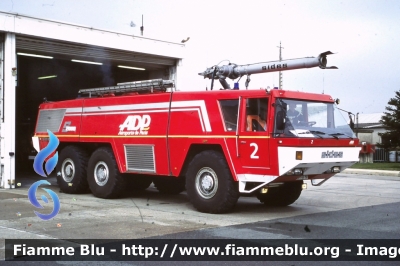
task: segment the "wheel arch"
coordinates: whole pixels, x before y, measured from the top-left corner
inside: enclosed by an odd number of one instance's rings
[[[93,152],[102,147],[107,147],[111,149],[113,153],[120,173],[126,173],[125,169],[122,168],[123,162],[121,156],[114,144],[115,143],[105,142],[98,142],[94,143],[88,142],[60,142],[60,143],[57,149],[58,151],[62,151],[65,148],[69,146],[74,146],[82,149],[88,153],[89,157],[90,157]]]
[[[60,142],[60,143],[57,149],[58,151],[62,151],[65,147],[70,146],[74,146],[82,149],[87,152],[90,158],[90,156],[93,152],[99,148],[104,147],[108,147],[112,149],[120,171],[122,173],[120,166],[120,159],[113,144],[108,142],[98,142],[94,143],[88,142]]]
[[[60,143],[57,149],[59,151],[61,151],[68,146],[75,146],[80,148],[86,151],[89,155],[93,153],[96,149],[100,147],[105,146],[111,147],[111,144],[109,143],[93,143],[75,142],[60,142]]]
[[[234,181],[237,181],[236,173],[234,167],[230,158],[229,152],[225,149],[222,148],[220,144],[192,144],[189,149],[186,155],[183,165],[179,174],[179,176],[183,176],[187,173],[188,167],[193,158],[198,154],[202,152],[207,150],[211,150],[219,152],[224,156],[233,177]]]

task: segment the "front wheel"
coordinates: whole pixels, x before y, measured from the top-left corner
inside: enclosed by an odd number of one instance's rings
[[[282,186],[270,188],[268,189],[267,193],[263,194],[258,194],[257,197],[260,201],[262,203],[267,206],[287,206],[295,202],[299,197],[302,191],[302,187],[303,181],[296,181],[294,182],[288,182],[283,184]]]
[[[187,193],[191,202],[196,209],[202,212],[209,213],[224,213],[233,209],[239,197],[239,194],[236,181],[234,181],[228,166],[224,157],[220,152],[214,151],[203,151],[195,156],[190,163],[186,175],[186,187]]]
[[[94,196],[101,198],[116,198],[122,194],[126,187],[126,180],[119,171],[114,155],[111,148],[106,147],[102,147],[94,151],[90,158],[88,165],[87,177],[90,188]]]

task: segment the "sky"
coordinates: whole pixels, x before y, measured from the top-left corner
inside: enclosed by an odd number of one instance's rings
[[[186,45],[179,90],[203,90],[210,85],[210,80],[204,80],[198,73],[225,60],[241,65],[279,60],[279,44],[282,43],[282,58],[287,59],[317,56],[324,51],[330,51],[336,54],[328,56],[328,65],[339,67],[335,70],[322,70],[317,68],[287,71],[283,72],[283,89],[289,90],[328,94],[335,98],[339,98],[341,103],[338,107],[350,112],[364,114],[384,112],[388,102],[400,88],[400,75],[396,75],[400,68],[400,1],[396,0],[314,0],[243,0],[205,0],[201,1],[167,0],[1,0],[0,5],[1,11],[26,15],[140,36],[140,29],[143,14],[144,37],[152,38],[180,43],[182,39],[190,38]],[[256,89],[279,86],[278,73],[252,74],[249,88]],[[244,90],[244,76],[240,82],[240,88]],[[232,87],[233,81],[228,80]]]

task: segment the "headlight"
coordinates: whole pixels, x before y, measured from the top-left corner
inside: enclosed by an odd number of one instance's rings
[[[296,168],[292,169],[285,174],[286,175],[301,175],[303,174],[303,170],[299,168]]]

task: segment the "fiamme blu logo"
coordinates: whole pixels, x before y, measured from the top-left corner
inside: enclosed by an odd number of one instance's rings
[[[47,130],[49,137],[49,142],[47,146],[41,150],[39,152],[35,157],[33,166],[36,173],[44,177],[47,177],[54,169],[57,164],[58,160],[58,152],[55,152],[58,146],[59,145],[59,141],[58,139],[51,131]],[[46,173],[44,172],[43,165],[45,163],[45,166]],[[48,158],[51,154],[55,153],[52,157]],[[45,162],[46,158],[47,158],[49,159]]]
[[[59,144],[59,140],[51,131],[47,130],[49,137],[49,142],[47,146],[39,151],[35,158],[34,162],[33,167],[36,173],[44,177],[48,177],[54,169],[57,164],[58,160],[58,153],[56,150]],[[52,200],[54,205],[53,210],[50,214],[43,214],[39,212],[35,211],[34,212],[37,216],[43,220],[49,220],[57,215],[60,209],[60,202],[58,197],[56,193],[50,189],[41,188],[49,194]],[[37,199],[36,195],[39,185],[50,185],[50,182],[45,180],[41,180],[32,184],[28,191],[28,198],[32,205],[38,208],[42,209],[44,208]],[[41,198],[45,203],[49,202],[48,198],[44,195],[42,195]],[[50,158],[49,156],[53,154]]]

